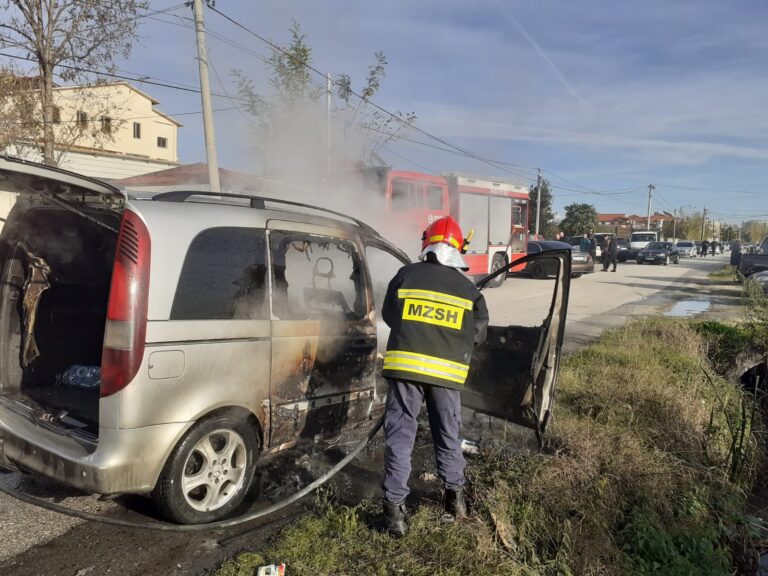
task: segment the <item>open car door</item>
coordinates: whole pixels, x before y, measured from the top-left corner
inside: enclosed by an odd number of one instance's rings
[[[486,342],[475,349],[468,379],[462,392],[462,404],[468,408],[536,430],[540,444],[552,412],[565,327],[571,276],[571,250],[553,250],[516,259],[513,264],[516,269],[528,262],[543,262],[548,269],[556,270],[554,288],[548,314],[539,326],[489,326]],[[481,289],[499,274],[504,274],[511,268],[507,266],[480,280],[477,284]]]

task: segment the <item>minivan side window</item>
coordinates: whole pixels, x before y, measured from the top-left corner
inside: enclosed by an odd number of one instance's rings
[[[171,311],[170,320],[189,320],[268,319],[266,244],[265,231],[260,229],[233,227],[218,227],[205,230],[195,237],[190,246],[183,265]]]
[[[270,244],[272,267],[272,310],[275,317],[284,320],[312,320],[333,317],[343,320],[362,319],[367,311],[367,303],[360,258],[354,243],[342,239],[303,233],[270,231]]]

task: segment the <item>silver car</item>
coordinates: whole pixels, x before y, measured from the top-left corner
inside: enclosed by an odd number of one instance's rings
[[[18,196],[0,236],[0,466],[40,473],[89,492],[151,494],[163,514],[179,523],[205,523],[227,516],[244,500],[259,460],[303,441],[321,441],[353,426],[365,430],[384,409],[378,363],[387,335],[375,312],[389,280],[408,257],[360,221],[316,207],[255,197],[195,192],[172,192],[137,200],[102,182],[53,168],[0,157],[1,191]],[[542,431],[551,413],[570,279],[560,273],[549,316],[539,329],[525,328],[525,345],[511,335],[516,327],[489,328],[489,343],[479,351],[466,387],[466,405]],[[498,359],[514,359],[503,371]],[[571,261],[560,266],[566,275]]]
[[[676,250],[680,257],[688,257],[693,258],[698,255],[698,251],[694,241],[679,240],[675,245]]]

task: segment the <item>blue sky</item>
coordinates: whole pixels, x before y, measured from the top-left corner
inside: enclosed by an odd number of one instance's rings
[[[709,208],[715,218],[735,222],[755,217],[768,219],[768,193],[764,193],[768,159],[768,32],[768,3],[760,1],[678,0],[634,2],[614,0],[511,2],[503,0],[438,0],[373,2],[288,0],[257,2],[218,0],[215,7],[254,31],[285,44],[292,19],[299,21],[313,49],[316,68],[333,74],[348,73],[360,85],[376,50],[384,51],[390,64],[376,102],[387,109],[417,112],[419,128],[483,157],[509,163],[501,170],[471,159],[409,142],[392,143],[381,154],[396,167],[436,172],[462,171],[531,181],[540,166],[554,186],[556,210],[574,201],[594,203],[600,212],[646,212],[647,184],[656,184],[655,207],[661,210]],[[195,37],[189,21],[191,9],[180,8],[167,15],[139,21],[142,40],[122,70],[190,85],[197,84]],[[234,94],[229,71],[239,67],[268,93],[264,63],[256,57],[224,43],[218,35],[246,47],[249,52],[268,57],[269,47],[212,12],[206,11],[213,92]],[[247,120],[235,109],[215,113],[220,165],[246,171],[254,166]],[[179,156],[184,163],[205,161],[200,114],[183,114]],[[146,84],[142,88],[162,102],[158,108],[172,115],[200,110],[199,95]],[[177,5],[178,1],[152,1],[153,11]],[[216,96],[214,108],[233,108],[233,101]],[[430,142],[423,134],[411,133],[410,138]]]

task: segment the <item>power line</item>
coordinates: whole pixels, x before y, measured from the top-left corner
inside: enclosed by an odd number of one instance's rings
[[[180,3],[167,8],[151,11],[127,18],[110,22],[105,22],[98,25],[83,29],[78,31],[80,33],[86,32],[110,26],[115,26],[144,18],[150,18],[155,15],[168,13],[183,7],[186,6],[186,3]],[[26,48],[23,43],[7,43],[2,45],[3,48]],[[66,33],[52,35],[51,40],[66,36]],[[97,4],[94,2],[79,2],[83,4]],[[5,39],[4,37],[0,36],[0,39]]]
[[[123,80],[129,80],[137,83],[157,86],[199,94],[201,89],[171,84],[167,81],[151,80],[152,77],[135,77],[124,74],[120,74],[90,69],[78,68],[77,69],[91,74]],[[36,61],[35,59],[6,53],[0,53],[0,57],[5,57],[29,61]],[[231,98],[247,103],[250,100],[236,97]],[[60,64],[59,66],[64,68],[71,69],[76,67]],[[214,96],[221,97],[228,97],[225,95],[213,93]]]
[[[662,185],[667,188],[696,191],[704,191],[720,193],[752,194],[768,194],[768,191],[756,191],[733,189],[725,189],[701,187],[689,186],[684,186],[662,183]]]
[[[433,169],[413,160],[406,157],[396,152],[387,146],[382,146],[382,149],[406,162],[427,172],[431,174],[439,174],[439,172]]]
[[[42,124],[42,121],[20,121],[6,122],[2,121],[0,125],[17,125],[21,126],[28,125],[38,125]],[[185,112],[175,112],[162,113],[168,116],[176,117],[180,116],[197,115],[202,114],[202,111],[187,111]],[[157,114],[153,115],[141,116],[122,117],[114,120],[129,121],[157,118]],[[217,108],[212,111],[216,112],[223,112],[235,110],[241,110],[240,106]],[[78,119],[74,118],[70,120],[62,120],[55,123],[56,125],[77,123]]]
[[[520,175],[505,168],[501,165],[492,161],[477,155],[465,149],[428,132],[406,121],[397,114],[393,113],[353,90],[349,86],[345,86],[345,90],[351,95],[355,96],[367,105],[371,106],[399,123],[412,129],[445,146],[460,152],[464,155],[491,166],[499,170],[518,176]],[[286,50],[259,34],[255,32],[219,10],[213,6],[209,6],[210,10],[216,13],[234,25],[263,42],[275,50],[287,56],[292,57]],[[306,62],[302,62],[303,66],[317,75],[321,77],[325,78],[325,74],[313,66]],[[339,82],[335,80],[331,80],[335,85],[339,87]]]

